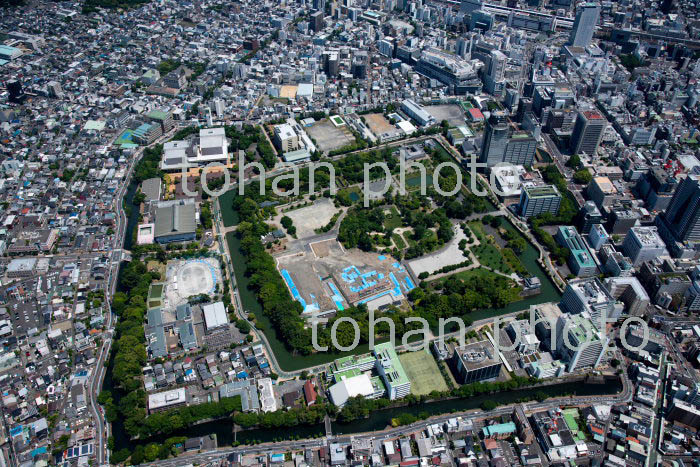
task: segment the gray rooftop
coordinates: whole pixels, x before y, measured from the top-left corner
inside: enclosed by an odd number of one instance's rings
[[[169,206],[161,207],[156,210],[155,235],[156,238],[175,234],[192,233],[196,232],[195,211],[195,207],[193,203],[182,203]]]

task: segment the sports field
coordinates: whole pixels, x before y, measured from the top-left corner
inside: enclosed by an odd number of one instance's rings
[[[407,352],[399,355],[399,358],[404,368],[411,383],[411,393],[416,396],[428,394],[433,391],[447,391],[448,387],[434,358],[427,349],[414,352]]]

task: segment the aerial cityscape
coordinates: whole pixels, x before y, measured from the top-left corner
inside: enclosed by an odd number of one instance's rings
[[[525,466],[700,467],[700,0],[0,0],[0,467],[175,466]]]

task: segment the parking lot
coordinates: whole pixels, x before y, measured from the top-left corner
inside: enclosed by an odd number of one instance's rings
[[[452,127],[460,126],[465,124],[465,117],[463,112],[459,105],[454,105],[450,104],[448,105],[434,105],[425,107],[425,110],[429,113],[436,119],[438,123],[447,120]]]
[[[319,151],[324,152],[335,150],[354,142],[355,137],[345,124],[345,126],[336,127],[328,118],[315,122],[311,127],[305,127],[305,130],[309,135],[315,141]]]

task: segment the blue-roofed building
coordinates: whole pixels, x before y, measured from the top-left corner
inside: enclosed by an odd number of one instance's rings
[[[144,123],[134,130],[131,136],[133,140],[141,144],[150,144],[154,142],[158,137],[162,135],[162,129],[160,125],[156,124],[152,124]]]
[[[517,428],[514,422],[508,422],[504,423],[486,426],[481,430],[485,438],[505,439],[516,432]]]
[[[0,59],[10,61],[23,55],[23,53],[21,49],[0,44]]]
[[[579,277],[589,277],[597,274],[598,270],[596,263],[590,250],[574,226],[560,226],[557,235],[557,241],[563,246],[570,250],[570,254],[568,263],[572,273]]]

